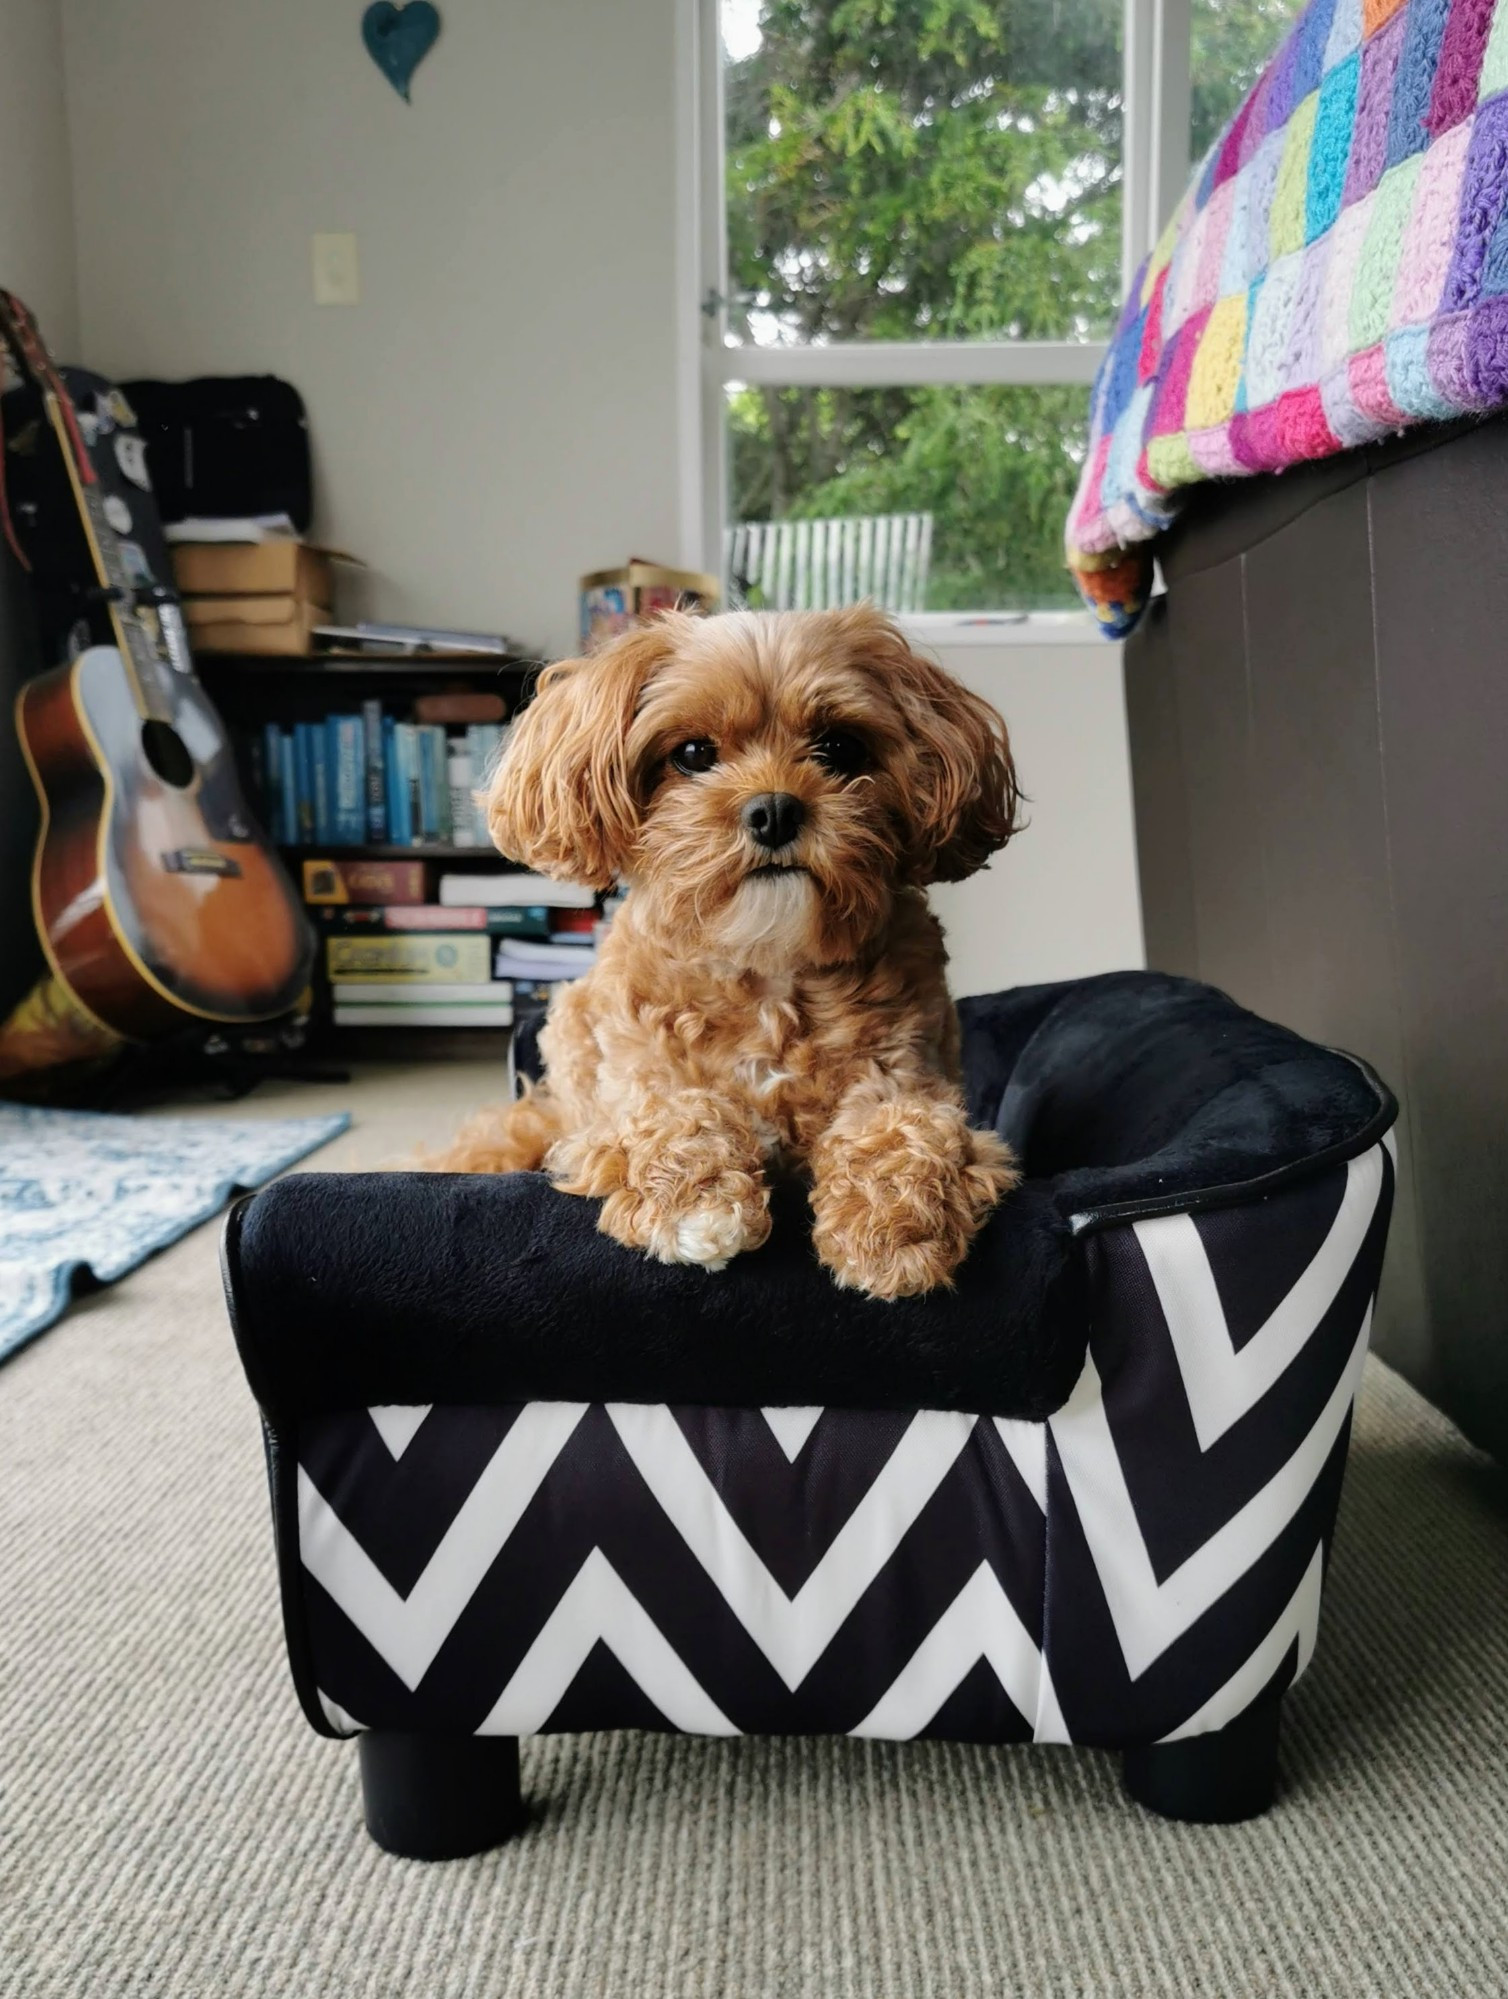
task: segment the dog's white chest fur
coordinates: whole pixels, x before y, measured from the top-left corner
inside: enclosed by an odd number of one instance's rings
[[[777,1057],[761,1053],[752,1053],[741,1056],[735,1063],[734,1071],[738,1080],[751,1095],[758,1099],[767,1099],[792,1079],[792,1071],[781,1066]]]
[[[796,1080],[796,1070],[790,1059],[792,1038],[800,1030],[787,993],[769,995],[760,1006],[744,1047],[732,1062],[732,1073],[755,1112],[755,1126],[765,1160],[778,1159],[786,1142],[780,1103],[781,1091]]]

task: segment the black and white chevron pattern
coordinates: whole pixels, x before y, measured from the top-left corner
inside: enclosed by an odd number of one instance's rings
[[[1094,1330],[1082,1377],[1066,1407],[1045,1424],[944,1412],[710,1408],[618,1403],[354,1410],[305,1422],[297,1439],[296,1558],[284,1564],[306,1700],[336,1733],[374,1726],[506,1734],[620,1726],[1126,1744],[1212,1730],[1303,1670],[1314,1646],[1322,1574],[1385,1238],[1393,1172],[1389,1142],[1262,1202],[1200,1215],[1175,1214],[1088,1236]]]

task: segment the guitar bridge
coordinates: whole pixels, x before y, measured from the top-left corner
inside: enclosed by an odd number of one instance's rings
[[[162,852],[161,863],[166,872],[182,874],[204,874],[225,877],[240,877],[242,870],[237,860],[214,849],[182,848]]]

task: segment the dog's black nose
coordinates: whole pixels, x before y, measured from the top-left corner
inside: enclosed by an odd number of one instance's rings
[[[761,847],[770,850],[780,849],[792,841],[803,823],[804,807],[798,797],[785,793],[768,793],[754,796],[742,807],[741,818],[746,829]]]

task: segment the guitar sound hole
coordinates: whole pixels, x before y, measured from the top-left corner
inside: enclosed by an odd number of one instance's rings
[[[157,720],[147,720],[142,727],[142,745],[147,762],[156,775],[173,788],[187,788],[194,777],[194,767],[192,759],[178,732],[168,724]]]

